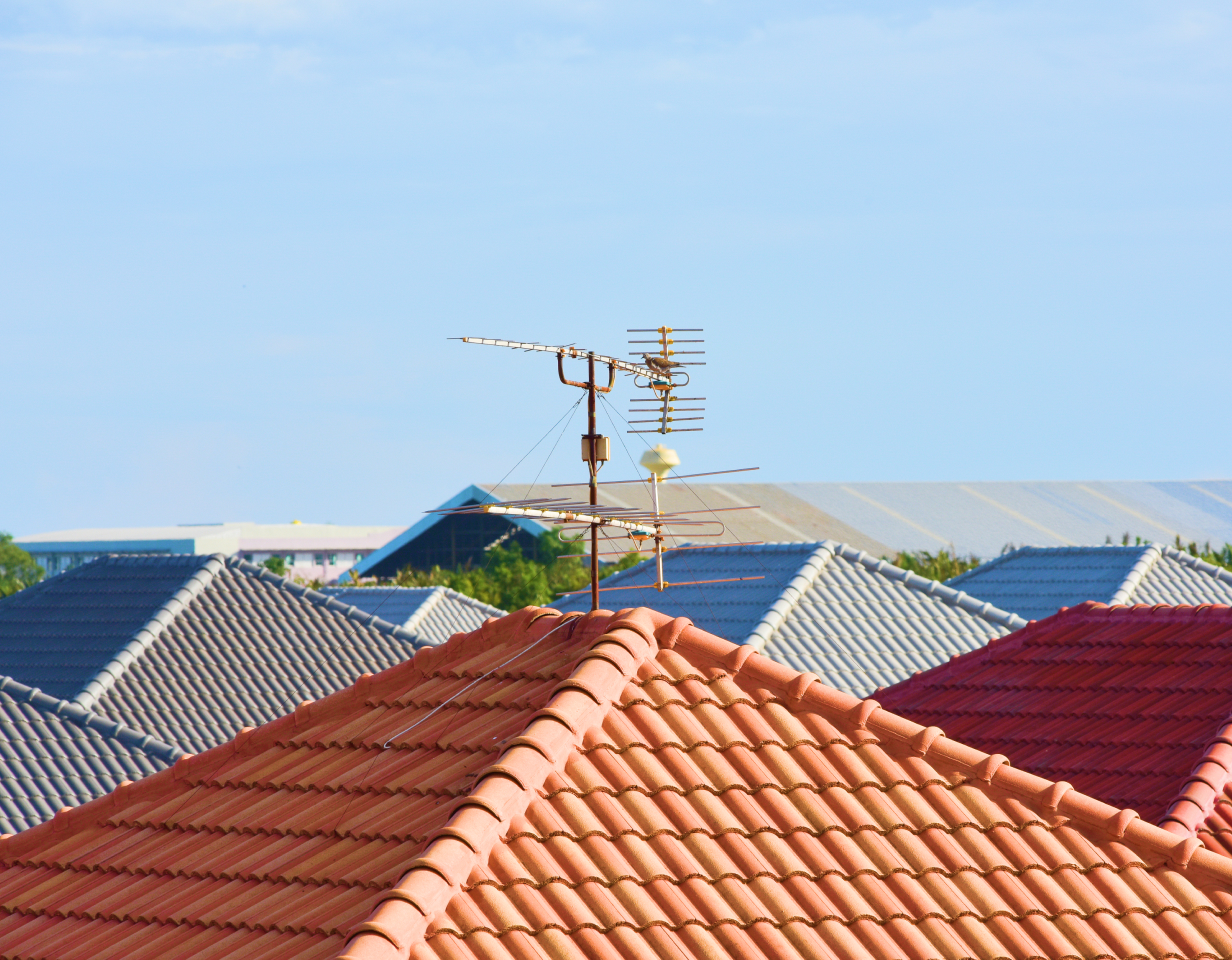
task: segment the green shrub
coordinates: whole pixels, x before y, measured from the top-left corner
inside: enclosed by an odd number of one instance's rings
[[[589,581],[589,570],[583,559],[565,554],[582,552],[583,537],[562,541],[555,530],[542,533],[538,541],[538,560],[524,556],[517,542],[488,549],[483,567],[460,565],[449,570],[436,565],[429,570],[418,570],[408,566],[399,571],[391,581],[394,585],[409,587],[444,586],[483,602],[505,610],[515,610],[530,605],[546,606],[558,599],[560,594],[585,589]],[[615,563],[603,565],[600,571],[601,579],[633,565],[646,558],[632,551]]]
[[[905,551],[897,553],[891,561],[897,566],[929,579],[944,581],[957,576],[979,565],[980,560],[973,555],[965,557],[953,555],[948,550],[942,550],[935,554],[927,551]]]

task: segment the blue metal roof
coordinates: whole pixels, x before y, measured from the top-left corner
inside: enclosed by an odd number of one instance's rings
[[[430,512],[415,524],[352,567],[349,572],[362,577],[392,555],[442,521],[444,516]],[[440,505],[437,509],[446,509],[474,503],[494,503],[500,500],[479,486],[471,485]],[[551,528],[543,524],[523,517],[505,517],[511,524],[535,536]]]

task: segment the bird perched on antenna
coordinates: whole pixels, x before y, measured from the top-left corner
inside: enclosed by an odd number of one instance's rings
[[[642,355],[648,367],[652,370],[658,373],[670,375],[670,371],[674,368],[681,366],[681,363],[658,355],[646,353]]]

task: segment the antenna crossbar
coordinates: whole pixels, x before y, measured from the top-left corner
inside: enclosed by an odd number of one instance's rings
[[[609,591],[638,590],[655,589],[660,591],[676,587],[759,580],[764,580],[765,576],[753,576],[679,582],[663,582],[659,584],[647,584],[611,587],[599,587],[600,592]],[[573,591],[557,594],[561,597],[590,592],[582,589],[582,591]]]
[[[669,476],[657,482],[663,483],[709,476],[723,475],[735,473],[755,471],[761,469],[758,467],[750,467],[673,476]],[[636,483],[647,484],[652,483],[650,479],[635,478],[637,479],[609,481],[601,481],[599,485],[611,485]],[[553,484],[552,487],[588,486],[586,484]]]
[[[615,358],[589,352],[571,345],[559,346],[485,338],[462,337],[456,338],[466,343],[500,346],[521,350],[546,352],[576,359],[587,359],[591,357],[597,362],[605,364],[621,371],[646,377],[656,376],[648,367]]]

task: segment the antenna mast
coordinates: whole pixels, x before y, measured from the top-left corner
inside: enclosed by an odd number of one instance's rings
[[[599,529],[605,527],[622,531],[635,540],[653,540],[656,560],[656,589],[662,591],[669,585],[664,581],[662,563],[665,526],[718,526],[720,531],[693,535],[721,537],[726,528],[718,519],[681,519],[683,513],[664,514],[659,507],[658,482],[680,459],[661,445],[642,459],[651,474],[652,511],[598,504],[598,475],[603,463],[610,461],[610,439],[597,431],[596,406],[597,396],[612,391],[618,370],[634,376],[634,385],[654,391],[647,399],[656,405],[635,412],[658,412],[656,419],[629,422],[657,424],[651,429],[631,429],[630,433],[699,431],[701,427],[672,427],[677,420],[699,421],[702,417],[673,417],[675,401],[699,401],[705,398],[676,398],[672,389],[689,384],[690,377],[683,367],[701,365],[705,362],[674,360],[673,343],[701,344],[700,338],[680,341],[670,338],[673,332],[701,333],[700,328],[679,329],[664,327],[649,330],[634,329],[627,332],[658,334],[655,340],[633,340],[631,344],[655,344],[658,351],[634,353],[646,361],[642,365],[573,347],[480,338],[462,337],[463,342],[556,354],[560,382],[587,391],[588,411],[587,432],[582,437],[581,454],[588,467],[588,503],[581,504],[562,499],[541,499],[480,503],[430,512],[450,514],[488,513],[586,525],[590,534],[590,590],[592,611],[599,609]],[[587,379],[581,382],[565,377],[564,358],[587,359]],[[600,385],[595,375],[598,364],[608,366],[607,386]],[[680,408],[681,412],[696,412],[705,408]],[[679,353],[699,355],[703,350],[686,350]],[[763,579],[759,577],[739,577],[732,580]],[[646,459],[657,451],[653,464]],[[750,506],[725,509],[757,509]],[[692,583],[728,582],[719,580]]]
[[[589,505],[598,506],[598,479],[599,464],[610,460],[610,438],[598,435],[596,421],[596,394],[610,392],[615,383],[615,366],[609,363],[609,381],[607,387],[599,387],[596,382],[595,353],[587,352],[588,378],[585,383],[570,380],[565,377],[563,365],[564,353],[557,353],[559,379],[565,384],[586,389],[588,405],[588,431],[582,438],[582,456],[589,468]],[[599,579],[598,534],[600,524],[591,522],[590,527],[590,574],[592,611],[599,609],[598,586]]]

